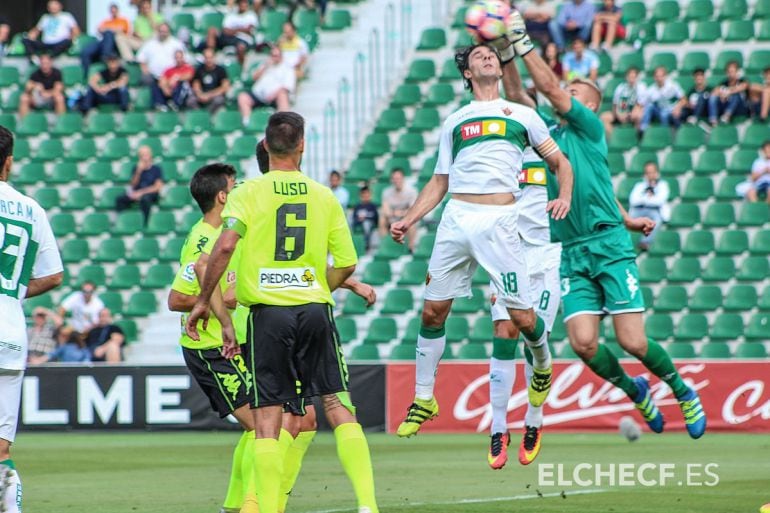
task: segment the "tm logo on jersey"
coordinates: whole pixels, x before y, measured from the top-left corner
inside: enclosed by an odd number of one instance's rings
[[[461,136],[463,140],[468,140],[484,136],[496,135],[503,136],[506,132],[507,124],[505,120],[488,120],[486,121],[479,121],[467,123],[460,127]]]
[[[262,268],[260,271],[260,290],[305,289],[315,289],[319,287],[314,268]]]

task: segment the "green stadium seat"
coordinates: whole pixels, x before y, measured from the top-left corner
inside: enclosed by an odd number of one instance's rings
[[[2,105],[3,109],[9,112],[14,112],[18,111],[20,102],[21,90],[17,90],[11,92],[3,102],[1,97],[0,101],[2,101]]]
[[[50,225],[55,236],[60,238],[75,233],[76,223],[73,215],[68,213],[59,213],[61,214],[56,214],[50,217]]]
[[[146,130],[148,134],[156,136],[171,134],[179,124],[179,115],[175,112],[159,112],[154,115],[153,120]],[[239,124],[240,122],[240,116],[239,118]]]
[[[320,27],[320,13],[315,9],[301,9],[295,12],[295,22],[297,26],[298,32],[303,33],[314,32]]]
[[[408,322],[407,327],[402,338],[402,344],[414,345],[416,340],[418,336],[421,325],[421,316],[410,318]]]
[[[123,300],[121,294],[118,292],[109,291],[99,292],[99,297],[102,301],[104,303],[105,307],[109,309],[113,315],[121,315],[123,310]]]
[[[172,139],[169,146],[166,151],[165,156],[168,158],[178,160],[184,159],[196,153],[194,143],[192,138],[188,136],[183,136],[181,137],[176,137]]]
[[[221,29],[224,17],[222,13],[214,11],[210,11],[208,12],[204,12],[198,21],[197,26],[197,31],[199,32],[206,33],[210,27],[211,28]]]
[[[669,282],[674,283],[691,283],[700,277],[701,271],[699,260],[695,257],[682,257],[675,260],[670,272],[667,277]]]
[[[457,36],[455,40],[454,47],[457,50],[471,45],[475,42],[468,32],[464,31],[456,33]]]
[[[654,5],[649,19],[654,22],[676,20],[680,15],[680,10],[679,3],[675,0],[658,0]]]
[[[247,135],[236,137],[228,154],[230,158],[239,159],[248,159],[255,155],[256,150],[257,140],[254,136]]]
[[[669,345],[666,350],[670,357],[674,359],[678,359],[695,358],[696,356],[694,347],[691,343],[687,342],[680,342],[678,341]]]
[[[92,259],[94,262],[101,263],[114,263],[123,258],[126,252],[126,248],[123,239],[119,238],[110,238],[108,239],[102,240],[97,249],[96,253]]]
[[[703,220],[703,226],[706,228],[724,228],[729,226],[735,222],[735,213],[732,204],[728,203],[714,203],[708,206],[705,216]]]
[[[770,18],[770,0],[757,0],[754,3],[754,8],[752,18],[755,19],[766,19]]]
[[[649,254],[656,257],[665,256],[673,256],[681,249],[681,242],[679,233],[675,231],[663,231],[658,233],[649,249]]]
[[[682,197],[682,201],[697,202],[704,201],[714,196],[714,185],[712,179],[709,177],[694,177],[687,181]]]
[[[455,97],[454,90],[450,84],[440,83],[434,83],[429,89],[426,97],[423,103],[424,106],[429,107],[434,107],[446,105],[454,101]]]
[[[416,356],[416,344],[403,344],[403,343],[393,347],[389,356],[389,359],[393,360],[406,361],[411,361],[415,360]]]
[[[79,210],[81,211],[93,205],[95,201],[93,193],[90,187],[74,187],[68,192],[65,199],[61,205],[61,208],[67,210]],[[57,181],[52,181],[52,183],[64,183]],[[78,180],[76,175],[73,180],[74,181]]]
[[[682,249],[682,254],[688,256],[702,256],[711,253],[715,248],[714,236],[713,232],[705,230],[692,230],[686,237]]]
[[[766,256],[751,256],[744,259],[736,276],[737,281],[755,282],[762,281],[766,278],[770,276],[770,264]]]
[[[382,133],[372,133],[367,136],[359,153],[359,158],[371,158],[383,156],[390,151],[390,142],[388,136]]]
[[[68,160],[76,162],[81,162],[95,157],[97,153],[96,145],[94,140],[89,138],[82,139],[79,139],[72,142],[65,158]]]
[[[752,20],[734,20],[729,22],[724,39],[725,42],[741,42],[748,41],[754,37],[754,25]]]
[[[416,50],[437,50],[446,46],[447,42],[446,34],[443,28],[428,28],[423,30]]]
[[[630,26],[626,38],[627,41],[639,41],[640,44],[647,44],[657,40],[657,31],[655,22],[650,20],[644,20]],[[642,66],[637,69],[644,69]]]
[[[442,82],[450,82],[456,80],[458,80],[462,78],[457,68],[455,63],[454,58],[450,57],[445,60],[441,67],[438,78]]]
[[[352,19],[350,11],[342,9],[332,9],[325,18],[325,22],[322,28],[325,30],[336,31],[344,30],[352,25]]]
[[[136,240],[131,246],[130,253],[125,257],[127,262],[135,263],[142,262],[146,263],[158,258],[160,251],[160,247],[157,239],[153,237],[146,237]]]
[[[148,128],[148,123],[146,115],[144,113],[134,112],[129,112],[124,115],[120,124],[115,130],[115,133],[122,136],[129,136],[138,135],[139,133],[146,132]]]
[[[670,227],[675,228],[690,228],[700,223],[700,211],[697,204],[682,203],[674,206],[669,223]]]
[[[138,334],[138,330],[135,321],[128,319],[120,319],[113,322],[123,331],[126,338],[126,343],[136,342]]]
[[[647,150],[656,151],[664,149],[670,145],[671,137],[671,130],[669,127],[659,126],[652,126],[645,131],[641,142],[640,148],[643,150]]]
[[[729,62],[733,61],[738,62],[739,66],[743,68],[743,55],[741,51],[737,50],[723,50],[718,53],[714,68],[714,72],[723,73],[726,66]]]
[[[355,160],[351,163],[345,176],[346,179],[350,181],[368,181],[375,177],[377,171],[375,165],[374,160],[370,158],[360,158]]]
[[[717,200],[734,200],[739,198],[736,192],[736,186],[740,183],[744,181],[744,177],[732,176],[727,176],[721,180],[721,181],[715,196]]]
[[[78,113],[67,112],[58,116],[50,132],[54,136],[62,137],[71,136],[82,131],[83,123],[83,116]]]
[[[749,172],[754,161],[757,157],[757,153],[755,149],[750,150],[740,149],[734,152],[727,169],[729,174],[740,175],[742,180]]]
[[[382,239],[379,247],[375,256],[375,260],[391,260],[396,259],[408,253],[408,246],[405,244],[400,244],[394,241],[389,237],[387,237]]]
[[[112,223],[108,215],[104,213],[90,213],[85,216],[78,228],[78,235],[82,237],[86,237],[90,236],[95,237],[106,233],[110,233],[112,227]]]
[[[362,279],[365,282],[372,285],[383,285],[391,280],[391,269],[388,261],[379,261],[375,260],[367,265],[364,271]]]
[[[191,111],[186,114],[180,134],[187,136],[209,132],[211,128],[211,114],[207,111]]]
[[[219,110],[214,117],[213,124],[211,128],[211,132],[218,135],[225,135],[241,129],[242,126],[240,113],[236,110]]]
[[[665,279],[667,274],[666,261],[662,258],[649,257],[640,261],[639,266],[639,271],[640,281],[643,283],[658,283]]]
[[[738,146],[739,139],[736,127],[728,125],[718,125],[712,129],[707,146],[710,150],[724,150]],[[718,168],[719,172],[727,167],[723,165],[724,159],[724,153],[716,152],[709,152],[711,153],[710,158],[718,158],[712,155],[721,155],[721,159],[716,162],[723,166]]]
[[[411,123],[409,130],[415,132],[424,132],[431,131],[437,128],[441,125],[441,121],[439,113],[437,109],[428,107],[423,107],[416,111]]]
[[[357,338],[357,326],[355,321],[353,318],[343,317],[337,317],[335,320],[336,327],[340,338],[340,342],[344,344],[350,343]]]
[[[719,21],[711,20],[699,20],[695,25],[690,41],[694,43],[713,43],[722,38],[721,24]],[[707,67],[703,69],[709,69]]]
[[[269,109],[259,109],[252,112],[247,125],[244,129],[244,132],[261,133],[265,131],[270,116],[272,115],[273,111]]]
[[[677,341],[682,340],[686,341],[701,340],[707,337],[709,329],[708,324],[708,320],[704,314],[696,313],[692,313],[683,315],[676,327],[675,337]]]
[[[172,186],[167,188],[163,193],[161,197],[160,204],[161,208],[168,210],[176,210],[188,205],[192,205],[193,201],[188,186]]]
[[[719,359],[730,358],[730,348],[726,342],[708,342],[701,347],[699,356],[702,358],[708,358]]]
[[[648,162],[652,162],[658,165],[658,159],[655,151],[645,150],[641,150],[632,157],[628,170],[629,174],[634,174],[640,176],[643,174],[644,167]],[[681,170],[677,172],[681,174]]]
[[[193,14],[189,13],[177,13],[173,15],[170,23],[172,28],[175,32],[182,28],[186,28],[192,31],[195,27],[195,19]]]
[[[663,341],[668,339],[673,336],[674,330],[673,322],[671,316],[667,314],[652,314],[647,317],[645,323],[645,331],[648,336],[658,341]]]
[[[730,257],[724,257],[718,256],[709,260],[701,277],[704,282],[722,282],[727,281],[735,275],[735,265],[733,259]]]
[[[758,74],[764,71],[770,61],[770,50],[753,50],[749,56],[746,68],[746,73],[754,73]]]
[[[723,232],[716,247],[716,255],[739,255],[748,250],[749,244],[748,236],[745,231],[735,230],[728,230]]]
[[[480,344],[467,344],[460,346],[456,359],[473,360],[483,360],[489,358],[489,354],[484,345]]]
[[[711,329],[710,334],[710,338],[713,340],[735,340],[742,336],[744,332],[744,325],[741,315],[734,313],[724,313],[717,316]]]
[[[689,303],[689,310],[694,311],[705,312],[717,310],[722,304],[722,293],[720,287],[715,285],[701,285],[696,288]]]
[[[752,285],[733,285],[726,295],[723,307],[725,311],[749,311],[756,306],[758,299],[757,293],[755,287]]]
[[[638,142],[636,129],[632,127],[621,126],[614,129],[608,143],[609,150],[623,151],[627,151],[636,146],[637,146]]]
[[[44,210],[49,210],[60,205],[60,197],[58,188],[52,187],[41,187],[34,193],[34,198]]]
[[[691,125],[685,125],[677,130],[674,140],[673,148],[676,150],[694,150],[705,144],[705,133],[700,127]]]
[[[745,332],[745,336],[747,340],[761,340],[766,341],[770,340],[770,314],[766,313],[759,313],[753,315],[749,321],[749,323]]]
[[[89,258],[90,249],[87,241],[82,239],[72,239],[64,242],[61,248],[62,261],[65,263],[81,263]]]
[[[694,170],[696,174],[705,175],[709,175],[718,173],[727,168],[725,156],[723,151],[708,150],[703,152],[699,158]],[[715,138],[712,136],[709,141],[709,148],[711,148]],[[714,131],[718,128],[717,126]]]
[[[669,21],[663,26],[663,30],[659,40],[660,43],[665,44],[677,44],[685,42],[689,39],[689,29],[686,21]]]
[[[744,203],[741,208],[737,221],[737,225],[740,227],[761,227],[770,222],[770,207],[765,203]]]
[[[115,128],[115,121],[114,117],[111,113],[93,112],[88,118],[84,131],[85,135],[98,136],[108,134],[113,132]]]
[[[626,170],[625,160],[622,152],[614,151],[609,151],[607,158],[609,168],[611,175],[616,176],[622,173]]]
[[[156,312],[158,308],[156,296],[153,292],[145,291],[140,291],[132,294],[124,310],[124,315],[130,317],[144,317]]]
[[[418,133],[410,133],[408,132],[401,135],[393,152],[393,156],[408,157],[413,157],[425,150],[425,143],[422,134]]]
[[[735,358],[750,358],[765,359],[769,356],[764,345],[760,343],[755,343],[749,342],[740,344],[736,347]]]
[[[21,137],[30,137],[42,134],[48,131],[48,124],[47,119],[44,113],[36,112],[31,112],[20,121],[16,129],[16,136]]]
[[[405,285],[420,285],[426,282],[427,271],[428,265],[426,261],[418,260],[414,260],[405,264],[403,268],[398,281],[398,285],[404,286]]]
[[[48,139],[40,142],[35,152],[31,157],[32,161],[43,162],[50,162],[62,158],[64,155],[64,148],[61,140],[57,139]]]
[[[412,311],[414,299],[411,291],[407,289],[395,289],[388,292],[385,298],[382,310],[381,311],[382,314],[403,314],[411,310]]]
[[[756,149],[760,147],[766,140],[770,140],[770,128],[767,124],[755,123],[748,126],[740,142],[741,146],[744,148],[754,150],[753,157],[756,158]],[[746,173],[745,168],[743,173]]]
[[[164,211],[158,211],[151,214],[144,232],[150,235],[166,235],[174,232],[177,226],[177,222],[173,213]]]
[[[103,161],[114,161],[133,156],[128,139],[122,138],[112,138],[108,140],[98,156],[99,159]]]
[[[175,273],[171,266],[168,264],[155,264],[150,266],[141,284],[142,289],[163,289],[170,286],[173,281]]]
[[[413,106],[420,102],[422,98],[422,95],[419,86],[415,84],[402,84],[397,88],[391,101],[391,107],[406,107]]]
[[[722,2],[719,14],[719,20],[738,20],[747,17],[748,13],[748,8],[746,0],[726,0]]]
[[[176,237],[174,238],[170,238],[163,247],[162,251],[159,256],[159,260],[163,262],[170,262],[179,261],[182,247],[183,247],[185,241],[185,237]]]
[[[111,186],[113,187],[108,187],[103,190],[96,206],[97,210],[114,210],[116,198],[124,194],[125,192],[125,187]]]
[[[653,54],[647,65],[648,72],[652,73],[656,68],[661,66],[669,70],[675,70],[678,68],[677,63],[677,58],[675,54],[671,52],[660,52]]]
[[[14,86],[22,83],[19,68],[15,66],[0,66],[0,88],[6,88],[4,87]],[[2,124],[10,129],[13,129],[7,125]]]
[[[680,175],[693,168],[692,160],[689,151],[679,151],[675,150],[668,153],[660,169],[662,175]]]
[[[372,320],[364,340],[364,344],[374,344],[387,343],[397,338],[397,327],[395,319],[391,318],[377,318]]]
[[[687,291],[684,286],[673,285],[662,287],[658,296],[655,308],[655,312],[676,312],[681,311],[686,307],[688,302]]]
[[[119,213],[116,219],[115,224],[111,232],[116,235],[124,235],[126,236],[135,234],[141,232],[143,225],[143,218],[141,213],[137,211],[125,211]]]
[[[416,59],[411,62],[405,81],[408,83],[418,83],[427,81],[434,77],[436,73],[436,67],[434,61],[430,59]]]
[[[765,19],[760,21],[759,25],[759,29],[757,32],[756,37],[757,41],[765,42],[770,41],[770,19]]]
[[[760,230],[761,231],[756,232],[752,238],[750,252],[753,255],[770,255],[770,229]]]
[[[710,58],[707,52],[703,51],[690,51],[685,54],[682,60],[680,70],[679,68],[680,73],[691,73],[697,69],[709,70],[710,66]],[[695,33],[697,34],[698,30],[696,29]]]
[[[365,361],[378,360],[380,359],[379,350],[376,345],[358,345],[360,346],[353,347],[349,355],[349,359],[352,361]]]
[[[479,344],[489,342],[491,342],[493,337],[493,323],[490,317],[486,316],[482,316],[475,320],[469,337],[471,344]]]
[[[406,175],[411,175],[411,165],[409,159],[405,157],[392,157],[387,160],[383,169],[383,172],[380,177],[380,181],[384,181],[390,184],[390,175],[394,169],[402,169]]]
[[[462,342],[470,337],[470,330],[468,320],[466,317],[458,316],[450,316],[447,320],[445,325],[447,342],[452,343]]]
[[[380,116],[375,127],[375,131],[378,132],[386,133],[398,130],[406,126],[407,122],[406,116],[402,108],[390,108],[384,110]]]
[[[714,6],[712,0],[691,0],[687,6],[684,18],[687,21],[703,20],[710,19],[714,13]]]
[[[221,159],[228,154],[227,143],[223,136],[210,136],[203,140],[198,151],[197,156],[203,159]]]
[[[76,286],[79,287],[86,282],[91,282],[98,286],[103,286],[107,284],[105,269],[100,265],[85,265],[80,268],[77,275]]]
[[[18,173],[14,173],[13,178],[13,182],[18,185],[33,185],[39,182],[43,182],[46,178],[45,170],[43,164],[38,162],[31,162],[21,166]]]

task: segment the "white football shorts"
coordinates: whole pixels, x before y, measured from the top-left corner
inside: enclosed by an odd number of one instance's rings
[[[24,371],[16,370],[0,369],[0,403],[0,438],[8,441],[12,443],[14,441],[17,428],[21,396],[22,384]]]

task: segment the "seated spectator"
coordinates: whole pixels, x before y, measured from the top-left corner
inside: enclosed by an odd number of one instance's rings
[[[709,121],[713,127],[720,121],[724,123],[729,123],[733,117],[748,114],[748,105],[746,100],[749,83],[746,79],[741,76],[740,69],[738,63],[734,61],[729,61],[725,68],[726,78],[718,87],[713,89],[709,102]]]
[[[128,19],[119,15],[119,10],[117,4],[110,4],[110,13],[109,17],[100,23],[97,30],[101,36],[101,40],[94,41],[81,51],[81,62],[84,78],[88,78],[88,71],[91,64],[99,60],[104,60],[107,55],[115,54],[119,50],[116,43],[117,34],[128,35],[130,31],[130,24]],[[133,58],[132,54],[129,58]]]
[[[49,362],[70,363],[83,363],[91,361],[91,353],[85,346],[82,336],[70,326],[64,325],[59,328],[56,333],[56,348],[46,355],[30,357],[30,364],[37,365]]]
[[[177,110],[185,107],[192,98],[192,92],[191,81],[195,73],[195,69],[185,61],[185,53],[181,50],[177,50],[174,55],[175,65],[165,70],[157,82],[151,86],[152,106],[162,111],[166,111],[169,107],[173,110]]]
[[[284,64],[280,48],[272,47],[270,58],[263,62],[255,71],[252,77],[254,83],[250,92],[241,92],[238,96],[238,104],[244,126],[247,125],[253,108],[263,106],[271,106],[280,111],[290,110],[290,95],[294,92],[296,85],[296,74],[292,68]]]
[[[607,136],[610,137],[614,124],[633,124],[637,126],[641,120],[643,110],[639,103],[639,99],[643,97],[645,93],[645,86],[639,79],[639,70],[632,67],[627,70],[625,77],[625,81],[617,86],[613,94],[612,111],[603,112],[600,116],[604,123]]]
[[[367,252],[371,247],[371,237],[376,230],[379,224],[379,213],[376,206],[372,202],[372,196],[371,191],[368,186],[362,186],[359,191],[359,203],[354,207],[352,215],[352,229],[354,233],[363,233]]]
[[[342,181],[342,176],[338,171],[334,170],[330,172],[329,182],[329,186],[332,191],[344,209],[347,209],[349,204],[349,193],[347,189],[341,185]]]
[[[31,74],[20,97],[19,114],[22,119],[33,108],[40,109],[53,107],[57,115],[65,112],[66,106],[61,71],[53,67],[52,58],[44,53],[40,58],[40,67]]]
[[[54,312],[43,307],[38,307],[34,309],[32,317],[33,321],[33,325],[27,329],[29,358],[44,356],[53,351],[56,347],[55,332],[62,324],[62,318]]]
[[[103,302],[95,292],[96,285],[88,280],[81,285],[81,290],[72,293],[63,300],[59,308],[58,314],[63,317],[68,313],[71,315],[70,324],[75,331],[82,334],[87,333],[97,324],[99,312],[104,308]]]
[[[766,140],[761,147],[760,157],[755,160],[752,166],[751,173],[747,181],[739,184],[736,188],[737,194],[744,197],[748,202],[757,202],[764,195],[766,201],[770,204],[770,140]]]
[[[563,67],[561,62],[558,48],[555,43],[549,42],[544,47],[542,51],[542,57],[556,76],[560,79],[563,75]]]
[[[614,0],[604,0],[601,7],[594,17],[591,42],[591,48],[596,51],[602,49],[609,50],[613,45],[616,38],[621,39],[625,38],[626,30],[622,23],[622,8],[616,5]]]
[[[91,329],[85,338],[86,346],[91,354],[91,361],[97,362],[118,363],[122,361],[122,347],[125,340],[125,336],[121,328],[114,324],[110,310],[104,307],[99,313],[99,319],[97,325]]]
[[[196,70],[192,82],[192,90],[194,94],[193,103],[198,106],[207,108],[212,113],[226,104],[226,96],[231,86],[226,70],[221,66],[216,63],[214,49],[208,48],[203,51],[204,61]]]
[[[138,13],[133,23],[133,32],[128,35],[116,34],[115,42],[119,52],[124,61],[131,62],[134,58],[134,52],[140,49],[144,43],[152,38],[164,20],[163,16],[158,13],[152,11],[152,4],[150,0],[140,0],[138,3]]]
[[[295,25],[290,21],[286,21],[283,25],[283,31],[277,42],[283,55],[283,59],[285,64],[295,69],[298,80],[303,77],[305,73],[305,66],[307,62],[309,53],[309,48],[306,41],[298,35]]]
[[[708,115],[708,105],[711,92],[707,85],[705,70],[701,69],[696,69],[693,73],[693,78],[694,82],[693,86],[688,92],[686,96],[682,97],[673,109],[672,114],[682,122],[696,123],[699,120],[705,120]]]
[[[541,47],[545,47],[551,40],[549,25],[556,13],[556,8],[550,0],[536,0],[525,2],[518,7],[525,21],[526,29],[532,40],[538,42]]]
[[[647,87],[642,103],[644,107],[643,115],[639,128],[640,132],[644,132],[654,120],[658,120],[662,125],[667,126],[673,125],[678,127],[679,119],[674,117],[673,112],[675,106],[684,95],[682,90],[678,83],[669,78],[665,67],[660,66],[655,69],[653,75],[654,83]]]
[[[770,66],[763,70],[763,83],[750,85],[750,98],[754,115],[758,117],[761,122],[767,122],[770,111]]]
[[[138,150],[138,161],[133,173],[127,193],[116,198],[115,208],[119,212],[127,209],[135,203],[138,202],[144,217],[144,225],[148,222],[151,206],[159,201],[159,194],[163,187],[163,178],[161,168],[153,163],[152,149],[148,146],[141,146]]]
[[[559,51],[563,51],[566,47],[568,38],[577,37],[587,42],[591,36],[591,30],[595,12],[595,7],[592,1],[586,0],[572,0],[564,3],[557,17],[552,20],[549,26],[552,39],[557,45]]]
[[[383,237],[389,232],[391,224],[401,220],[405,215],[409,208],[413,205],[417,198],[418,192],[413,188],[405,183],[405,174],[402,169],[396,168],[391,173],[391,186],[385,189],[382,196],[382,215],[380,218],[380,230]],[[411,252],[413,251],[417,240],[417,229],[416,224],[411,227],[407,233],[408,243]]]
[[[584,41],[579,38],[575,38],[572,43],[572,50],[566,53],[562,61],[563,73],[563,80],[568,81],[578,78],[587,78],[595,82],[598,76],[599,60],[595,53],[586,49]]]
[[[0,15],[0,65],[2,65],[3,58],[7,54],[9,42],[10,34],[10,26],[7,19],[4,16]]]
[[[30,30],[22,42],[28,56],[32,56],[47,53],[54,57],[66,52],[80,33],[78,25],[74,17],[68,12],[63,11],[61,2],[57,0],[49,0],[47,4],[47,13],[42,16],[35,27]]]
[[[259,21],[255,12],[249,9],[248,0],[238,0],[236,10],[228,12],[224,17],[221,31],[214,27],[210,27],[204,41],[198,46],[197,50],[202,51],[207,48],[215,50],[231,47],[235,47],[238,62],[243,66],[247,50],[254,47],[256,43],[255,35],[259,25]]]
[[[668,203],[670,192],[669,186],[665,181],[661,181],[657,164],[653,162],[647,162],[644,167],[644,179],[633,187],[629,199],[629,216],[634,217],[647,217],[655,221],[656,225],[652,232],[641,239],[639,243],[640,250],[648,250],[662,224],[670,219],[670,207]]]
[[[119,105],[123,112],[128,111],[129,101],[129,95],[128,86],[129,78],[127,70],[123,67],[117,55],[113,54],[106,56],[106,68],[92,75],[89,80],[89,86],[88,91],[81,103],[81,109],[84,114],[96,106],[110,104]]]
[[[158,27],[157,32],[157,36],[150,39],[144,43],[137,54],[136,59],[140,65],[142,73],[142,82],[151,86],[156,84],[166,70],[175,66],[176,62],[175,54],[179,51],[184,52],[184,47],[180,41],[171,35],[171,31],[170,26],[166,23],[161,23]]]

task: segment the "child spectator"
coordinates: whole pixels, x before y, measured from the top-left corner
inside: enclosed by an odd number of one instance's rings
[[[743,196],[748,202],[758,202],[761,196],[766,196],[765,200],[770,204],[770,139],[763,143],[759,157],[753,163],[750,175],[748,180],[739,184],[736,188],[737,194]]]
[[[352,228],[354,233],[363,233],[367,251],[371,248],[371,238],[376,229],[379,224],[379,213],[376,206],[372,202],[372,196],[371,191],[368,186],[362,186],[359,191],[359,203],[354,208],[352,215]]]

